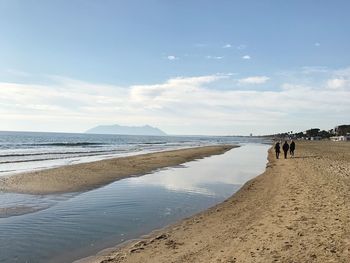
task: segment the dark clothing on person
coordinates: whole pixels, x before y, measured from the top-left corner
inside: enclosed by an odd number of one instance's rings
[[[289,146],[286,140],[285,143],[284,142],[282,149],[283,147],[284,154],[284,158],[287,159],[288,149],[289,151]]]
[[[294,157],[295,143],[293,140],[290,145],[290,154],[293,158]]]
[[[275,148],[276,155],[276,159],[279,159],[280,149],[280,144],[278,141],[275,145],[274,150]]]

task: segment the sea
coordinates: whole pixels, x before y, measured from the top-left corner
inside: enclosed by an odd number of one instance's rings
[[[225,137],[205,136],[139,136],[16,132],[0,132],[0,176],[10,176],[17,173],[109,158],[199,146],[218,144],[236,144],[241,146],[220,155],[216,155],[155,171],[139,177],[132,177],[116,181],[110,184],[88,191],[70,193],[39,195],[0,192],[0,262],[55,263],[63,263],[72,262],[95,254],[104,249],[122,244],[126,241],[139,238],[144,235],[202,211],[222,202],[236,192],[246,182],[264,171],[267,161],[267,151],[270,146],[267,141],[258,138],[229,136]]]
[[[8,175],[12,174],[56,167],[117,157],[135,155],[139,154],[200,146],[219,144],[234,144],[254,142],[259,142],[263,139],[254,137],[216,136],[143,136],[92,134],[66,133],[21,132],[14,132],[0,131],[0,176]]]

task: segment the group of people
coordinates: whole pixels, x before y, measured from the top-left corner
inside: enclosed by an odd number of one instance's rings
[[[294,157],[295,145],[295,143],[292,139],[289,145],[287,141],[285,141],[282,147],[284,154],[284,158],[287,159],[288,151],[289,151],[291,157]],[[280,150],[281,146],[280,145],[280,141],[276,142],[276,143],[274,147],[276,155],[276,158],[279,159]]]

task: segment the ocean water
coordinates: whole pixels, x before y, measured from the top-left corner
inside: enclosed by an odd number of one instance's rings
[[[6,207],[26,207],[28,211],[20,211],[24,213],[2,215],[0,219],[0,262],[52,262],[57,263],[70,262],[93,254],[101,250],[140,236],[206,209],[226,199],[239,189],[243,183],[262,172],[266,166],[268,145],[256,144],[246,144],[238,148],[233,149],[221,155],[212,156],[196,161],[189,162],[182,165],[161,170],[139,177],[124,179],[94,190],[86,192],[55,195],[28,195],[9,193],[0,193],[0,209]]]
[[[0,132],[0,176],[29,171],[33,170],[37,170],[78,163],[94,161],[109,158],[174,149],[215,144],[257,142],[262,140],[257,138],[243,137],[184,136],[139,136],[117,135],[81,134],[57,133],[17,132]]]
[[[43,157],[55,151],[60,152],[52,161],[57,165],[62,165],[61,160],[74,159],[88,161],[90,157],[83,154],[90,151],[109,149],[115,150],[124,149],[121,155],[164,150],[169,149],[223,143],[239,143],[241,147],[233,149],[221,155],[213,156],[160,170],[140,177],[123,179],[92,191],[50,195],[31,195],[0,192],[0,262],[49,262],[56,263],[71,262],[94,254],[101,250],[138,237],[204,210],[226,199],[239,189],[247,181],[265,170],[268,145],[254,142],[250,138],[228,137],[161,137],[119,136],[63,134],[56,134],[53,139],[51,134],[20,134],[17,139],[11,138],[13,134],[2,134],[2,152],[17,152],[17,162],[12,162],[13,170],[18,171],[16,165],[39,162],[44,162],[49,160],[35,160],[21,161],[20,152],[41,152]],[[71,157],[66,149],[72,149],[78,156]],[[116,153],[109,153],[97,157],[108,158]]]

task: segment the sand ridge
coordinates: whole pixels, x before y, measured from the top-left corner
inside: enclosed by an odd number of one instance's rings
[[[224,202],[208,210],[182,221],[148,237],[108,251],[88,260],[88,262],[134,262],[177,262],[223,262],[227,263],[240,262],[341,262],[345,263],[350,262],[350,143],[330,142],[297,142],[296,157],[292,159],[282,159],[276,160],[270,148],[268,157],[269,161],[266,170],[263,174],[248,182],[234,195]]]
[[[87,163],[77,164],[39,171],[14,175],[6,177],[0,177],[0,191],[35,194],[45,194],[82,191],[89,190],[112,182],[121,179],[133,176],[139,176],[153,171],[157,169],[173,166],[209,156],[223,153],[237,146],[229,145],[216,145],[212,146],[207,146],[167,151],[116,158]]]

